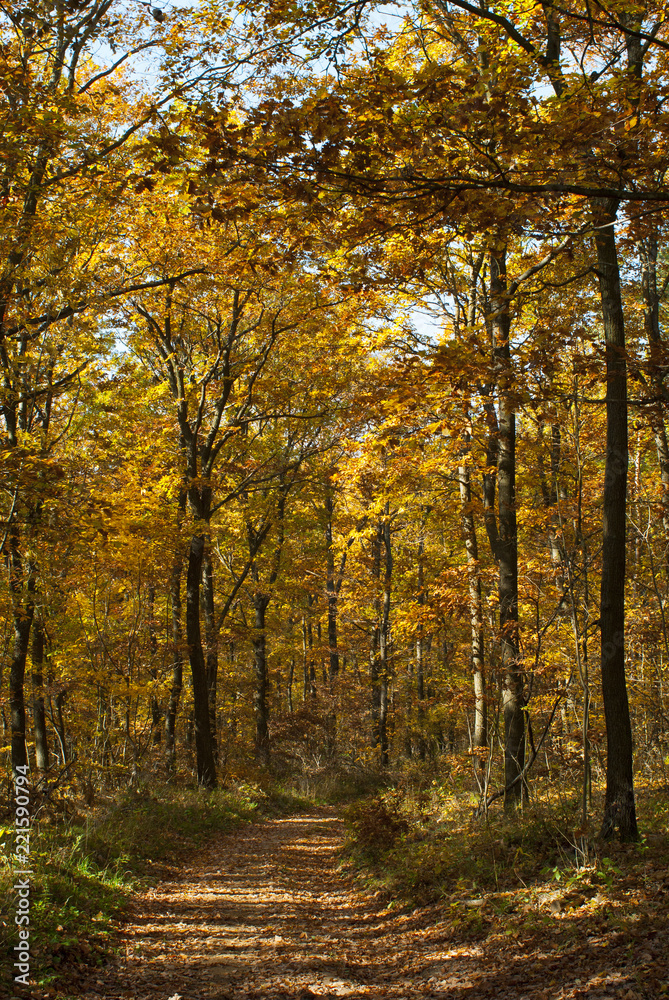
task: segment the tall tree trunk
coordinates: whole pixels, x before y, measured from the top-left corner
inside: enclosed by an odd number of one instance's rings
[[[337,592],[336,588],[332,525],[333,517],[333,499],[329,483],[326,487],[325,507],[326,513],[325,535],[326,545],[326,585],[328,601],[328,628],[329,668],[328,672],[330,685],[334,683],[339,671],[339,661],[337,627]]]
[[[183,639],[181,589],[182,557],[180,553],[173,565],[170,588],[171,635],[172,643],[172,680],[165,720],[165,736],[166,764],[168,777],[174,776],[176,772],[176,721],[183,684]]]
[[[390,605],[393,561],[390,534],[389,505],[387,502],[385,511],[386,517],[378,526],[373,543],[374,562],[373,569],[375,578],[380,582],[381,570],[381,550],[383,545],[384,559],[383,593],[376,598],[375,605],[377,619],[373,629],[370,655],[372,688],[372,746],[380,748],[380,762],[382,767],[388,766],[388,734],[387,729],[388,709],[389,649],[390,634],[389,627]]]
[[[286,499],[290,486],[281,477],[281,491],[277,502],[275,523],[277,528],[277,538],[271,561],[271,568],[266,580],[265,586],[261,588],[260,574],[254,558],[257,552],[259,534],[249,522],[247,526],[251,576],[255,584],[253,599],[255,616],[253,640],[255,675],[256,682],[254,695],[256,726],[255,748],[257,757],[261,763],[268,765],[270,759],[268,686],[266,620],[266,611],[271,599],[272,590],[278,578],[284,541],[284,520]]]
[[[638,839],[633,780],[633,747],[625,671],[625,606],[624,593],[626,562],[626,502],[628,455],[627,381],[624,321],[614,227],[617,205],[609,200],[593,200],[599,284],[605,340],[606,374],[606,408],[607,424],[603,508],[602,574],[601,583],[601,658],[602,688],[607,736],[606,792],[602,830],[603,837],[611,837],[617,832],[621,840]]]
[[[424,761],[426,756],[425,709],[425,650],[426,642],[424,632],[424,627],[422,619],[419,624],[415,647],[415,662],[418,736],[417,747],[419,759]],[[418,602],[422,613],[426,601],[424,574],[424,540],[422,527],[418,546],[417,561]]]
[[[305,701],[309,698],[317,698],[315,663],[313,653],[313,633],[311,609],[315,601],[314,595],[308,594],[308,609],[302,620],[303,632],[303,700]]]
[[[193,703],[198,784],[213,789],[216,785],[216,772],[210,724],[208,689],[200,625],[200,589],[205,541],[204,535],[196,535],[191,538],[187,576],[186,630],[193,687]]]
[[[61,761],[62,767],[66,765],[68,761],[65,720],[64,721],[63,707],[66,695],[65,689],[61,689],[56,696],[55,714],[51,709],[51,717],[57,735],[61,753]]]
[[[499,625],[503,684],[502,705],[505,733],[505,810],[512,811],[523,798],[524,784],[521,778],[525,761],[525,715],[524,686],[519,654],[517,532],[516,507],[516,431],[510,349],[510,316],[507,292],[506,265],[506,248],[490,252],[490,302],[493,314],[494,352],[499,400],[498,407],[499,442],[497,471],[498,515],[497,555],[499,568]]]
[[[482,594],[477,537],[472,504],[471,479],[470,467],[466,460],[470,450],[471,433],[465,431],[463,449],[465,461],[459,468],[459,478],[462,526],[467,562],[470,618],[471,628],[471,663],[474,691],[474,727],[472,742],[474,747],[487,747],[487,708],[485,683],[484,632],[483,627]]]
[[[374,619],[371,630],[370,643],[371,714],[371,744],[373,748],[378,748],[381,742],[380,721],[381,695],[380,678],[381,678],[380,661],[381,598],[378,589],[380,583],[381,547],[383,525],[379,523],[371,540],[372,558],[372,571],[373,579],[377,588],[377,594],[374,600]]]
[[[254,655],[255,682],[254,695],[255,720],[256,724],[255,743],[256,756],[262,764],[267,765],[270,758],[268,721],[269,717],[268,698],[267,652],[266,647],[266,610],[269,603],[269,596],[256,593],[253,598],[254,610],[254,631],[252,643]]]
[[[34,614],[34,599],[36,583],[36,569],[29,557],[25,564],[20,549],[20,542],[17,528],[13,525],[9,535],[10,553],[10,590],[12,602],[14,637],[9,677],[9,697],[12,735],[11,748],[12,769],[16,774],[18,766],[23,768],[28,765],[28,758],[26,740],[26,717],[24,693],[25,671]]]
[[[336,749],[337,722],[335,704],[335,684],[339,671],[338,637],[337,630],[337,606],[338,596],[335,578],[335,566],[333,544],[333,519],[334,507],[331,482],[327,481],[325,492],[325,509],[326,515],[325,530],[326,552],[326,581],[328,616],[328,642],[329,656],[328,673],[330,702],[325,720],[326,734],[326,750],[328,758],[334,758]]]
[[[44,629],[41,620],[38,616],[34,622],[32,646],[32,675],[33,697],[33,724],[35,740],[35,751],[37,768],[45,773],[49,767],[49,755],[45,708],[43,680],[43,671],[45,640]]]
[[[293,713],[294,709],[293,700],[293,689],[295,669],[295,656],[291,656],[287,682],[287,695],[288,709],[289,713]]]
[[[648,348],[649,379],[653,400],[647,411],[656,446],[662,487],[661,505],[665,544],[663,564],[665,574],[669,580],[669,447],[664,416],[664,402],[667,396],[663,376],[663,368],[665,364],[665,352],[660,329],[659,302],[660,297],[657,286],[657,238],[653,236],[643,241],[639,249],[643,267],[642,278],[642,287],[644,303],[644,327]]]
[[[159,676],[156,661],[158,646],[155,618],[155,586],[152,582],[148,588],[149,632],[149,641],[151,657],[150,675],[155,683]],[[156,746],[160,745],[162,733],[160,704],[155,690],[152,690],[150,704],[152,720],[152,744]]]
[[[210,727],[214,759],[218,762],[217,721],[217,690],[218,668],[218,633],[215,618],[213,569],[210,552],[207,545],[203,559],[202,600],[203,606],[205,630],[206,664],[206,672],[209,703]]]

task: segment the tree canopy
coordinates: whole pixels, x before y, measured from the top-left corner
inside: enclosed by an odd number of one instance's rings
[[[547,779],[543,760],[578,761],[567,772],[587,828],[593,785],[605,791],[598,824],[603,836],[637,839],[634,778],[666,765],[669,561],[669,459],[665,343],[669,34],[663,4],[620,0],[599,3],[432,0],[390,6],[367,3],[200,3],[165,9],[115,0],[42,0],[28,9],[9,2],[0,13],[0,373],[2,380],[2,753],[6,768],[29,767],[46,788],[63,770],[114,788],[161,772],[171,782],[188,776],[208,788],[259,768],[282,774],[330,768],[388,770],[407,760],[466,772],[482,815],[500,799],[512,813]]]

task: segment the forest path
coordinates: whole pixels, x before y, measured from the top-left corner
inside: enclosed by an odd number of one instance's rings
[[[95,971],[78,997],[94,1000],[301,1000],[315,996],[401,998],[426,997],[453,1000],[547,1000],[562,997],[602,998],[636,996],[610,949],[597,956],[580,941],[553,949],[547,939],[521,942],[501,935],[477,943],[455,944],[447,919],[447,905],[439,904],[407,913],[387,908],[383,897],[362,887],[353,875],[337,866],[345,829],[333,810],[321,809],[308,814],[275,819],[214,837],[190,862],[167,870],[162,882],[137,896],[124,931],[125,954],[104,970]]]

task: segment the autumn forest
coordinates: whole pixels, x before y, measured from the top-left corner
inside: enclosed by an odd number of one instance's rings
[[[117,0],[39,0],[25,7],[0,4],[0,322],[2,541],[0,708],[6,809],[13,810],[14,776],[28,774],[33,803],[54,830],[102,803],[191,788],[198,799],[281,785],[295,795],[364,794],[350,820],[368,857],[408,838],[407,800],[431,809],[447,784],[478,830],[493,821],[526,828],[534,809],[567,811],[571,854],[587,868],[595,843],[634,843],[645,836],[638,794],[666,821],[669,744],[669,357],[666,323],[669,280],[669,34],[666,3],[646,1],[419,0],[380,5],[364,0],[197,0],[184,7]]]

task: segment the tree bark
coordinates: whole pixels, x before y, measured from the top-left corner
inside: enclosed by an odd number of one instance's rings
[[[380,721],[381,691],[380,686],[380,636],[381,600],[378,591],[374,601],[374,620],[372,626],[370,640],[370,669],[371,691],[371,744],[373,748],[377,748],[381,742]],[[373,578],[378,589],[380,578],[381,554],[381,545],[383,525],[378,524],[371,542],[372,556],[372,572]]]
[[[158,644],[155,621],[155,586],[152,582],[148,587],[149,639],[151,658],[150,674],[154,682],[158,682],[159,674],[156,662]],[[151,694],[150,703],[152,722],[152,744],[156,746],[160,745],[162,733],[160,704],[155,689]]]
[[[63,712],[63,707],[66,695],[66,691],[61,688],[56,697],[56,713],[51,712],[51,717],[57,734],[61,752],[61,759],[62,767],[66,765],[68,761],[66,738],[66,730]]]
[[[606,410],[607,422],[603,509],[602,575],[601,582],[601,659],[602,687],[607,737],[606,788],[602,835],[609,838],[616,833],[624,841],[638,838],[633,781],[633,747],[625,671],[625,630],[626,508],[628,453],[627,377],[624,321],[614,227],[617,205],[609,201],[593,200],[593,214],[596,224],[595,237],[600,294],[605,338],[606,375]]]
[[[213,789],[216,785],[216,771],[210,726],[209,699],[200,625],[200,589],[205,541],[204,535],[193,535],[190,545],[187,578],[186,630],[193,687],[194,719],[198,785]]]
[[[33,725],[35,740],[35,752],[37,769],[45,773],[49,767],[49,754],[45,707],[43,680],[43,671],[45,640],[44,629],[39,617],[34,623],[33,629],[32,652],[33,717]]]
[[[648,348],[649,381],[653,399],[647,411],[657,451],[662,489],[661,504],[665,544],[663,564],[665,575],[669,580],[669,447],[664,416],[664,401],[667,395],[662,374],[663,367],[666,362],[660,327],[659,304],[660,297],[657,286],[657,238],[653,236],[642,242],[640,249],[643,269],[642,276],[642,288],[644,303],[644,327]]]
[[[256,724],[255,743],[256,755],[261,764],[268,766],[270,754],[269,745],[269,728],[268,724],[269,714],[267,695],[268,687],[266,644],[266,610],[269,603],[269,596],[257,593],[253,595],[254,615],[254,633],[252,643],[254,654],[255,683],[254,696],[255,720]]]
[[[218,668],[218,631],[215,619],[213,567],[208,546],[205,546],[203,560],[202,599],[204,616],[206,659],[206,673],[209,703],[210,727],[214,759],[218,762],[217,719],[217,690]]]
[[[418,733],[417,748],[419,759],[424,762],[426,756],[426,747],[427,743],[425,731],[425,686],[424,682],[425,670],[425,638],[422,620],[419,625],[415,648],[416,652],[416,689]],[[418,549],[417,559],[418,563],[418,600],[421,611],[424,607],[426,598],[424,580],[424,539],[421,531]]]
[[[335,577],[335,566],[333,544],[333,521],[334,507],[331,482],[327,481],[325,491],[325,501],[326,581],[328,620],[327,624],[329,657],[328,674],[330,703],[327,711],[325,723],[326,733],[326,752],[329,759],[333,759],[336,753],[337,721],[335,703],[335,685],[339,671],[339,663],[337,621],[337,610],[338,595]]]
[[[518,568],[516,502],[516,427],[512,391],[512,377],[510,347],[510,319],[506,273],[506,248],[490,252],[490,298],[493,315],[494,352],[498,391],[498,461],[497,468],[498,522],[497,554],[499,569],[499,621],[501,656],[503,676],[502,706],[505,734],[505,809],[510,812],[521,802],[524,793],[523,780],[518,780],[523,770],[525,758],[525,719],[524,680],[520,663],[518,621]]]
[[[474,729],[472,739],[472,747],[485,747],[487,743],[487,709],[485,683],[485,670],[484,637],[482,607],[482,593],[480,573],[478,546],[472,503],[470,466],[465,462],[459,468],[459,480],[461,507],[462,526],[467,562],[469,599],[471,630],[471,663],[474,691]],[[467,430],[464,435],[464,448],[465,458],[469,454],[471,435]]]
[[[12,737],[11,746],[12,769],[16,775],[18,767],[25,767],[29,764],[26,741],[26,716],[24,694],[25,671],[34,612],[34,599],[36,584],[36,569],[29,558],[24,566],[24,559],[20,550],[20,542],[17,528],[13,526],[9,536],[10,550],[10,589],[12,601],[14,632],[14,638],[9,676],[9,695]]]
[[[170,587],[171,630],[172,644],[172,680],[165,720],[165,735],[166,765],[168,777],[173,777],[176,773],[176,720],[183,684],[183,643],[181,585],[182,560],[180,554],[173,565]]]
[[[334,683],[339,671],[339,662],[337,628],[337,593],[335,579],[335,571],[332,529],[333,509],[333,500],[329,483],[326,487],[325,507],[326,513],[325,535],[326,545],[326,584],[328,603],[328,628],[329,668],[328,673],[330,685]]]
[[[373,637],[372,650],[373,727],[372,746],[380,748],[380,762],[382,767],[387,767],[389,762],[388,729],[388,693],[389,675],[390,611],[393,562],[390,531],[389,504],[386,504],[386,519],[378,525],[375,554],[375,572],[380,579],[381,555],[381,544],[384,552],[384,569],[383,592],[380,600],[376,601],[379,620]]]
[[[316,682],[315,663],[313,655],[313,630],[311,618],[311,609],[315,600],[314,595],[309,594],[307,612],[303,616],[302,620],[303,642],[303,702],[310,698],[315,699],[317,695]]]
[[[286,498],[290,486],[281,479],[281,487],[276,510],[277,539],[271,561],[271,567],[264,588],[261,584],[260,573],[255,559],[258,549],[259,533],[248,522],[247,531],[250,560],[250,572],[255,585],[252,598],[255,616],[254,630],[252,643],[254,652],[255,682],[254,701],[256,725],[255,745],[256,755],[261,764],[268,765],[270,760],[268,687],[266,621],[266,611],[271,599],[272,590],[278,578],[284,541],[284,522]],[[266,528],[262,534],[263,539],[267,533]]]

